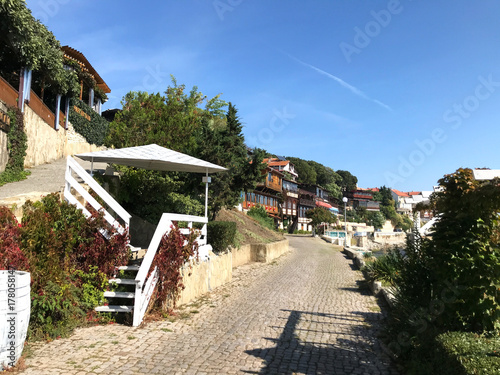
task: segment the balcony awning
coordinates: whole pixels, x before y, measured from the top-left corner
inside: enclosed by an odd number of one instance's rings
[[[151,170],[172,171],[200,173],[212,173],[224,171],[227,169],[220,166],[188,155],[165,148],[155,144],[149,145],[107,150],[74,155],[84,161],[110,163]]]
[[[323,207],[329,209],[333,208],[334,207],[329,204],[325,202],[320,201],[316,201],[316,206]]]

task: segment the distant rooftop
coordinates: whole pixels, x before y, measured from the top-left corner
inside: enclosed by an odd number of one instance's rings
[[[499,169],[495,170],[487,169],[489,170],[483,169],[474,169],[473,172],[474,179],[479,181],[484,180],[491,180],[495,178],[500,178],[500,171]]]

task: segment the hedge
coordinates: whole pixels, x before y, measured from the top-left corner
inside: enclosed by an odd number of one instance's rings
[[[500,374],[500,334],[496,333],[490,337],[464,332],[448,332],[436,336],[436,349],[433,356],[433,369],[434,373],[442,375],[474,375],[478,374],[485,375]]]
[[[219,253],[223,252],[227,250],[229,246],[234,246],[237,227],[235,222],[221,221],[212,221],[208,223],[207,227],[208,237],[208,242],[212,245],[214,253]]]
[[[108,131],[109,125],[108,121],[97,113],[89,106],[81,100],[72,98],[69,116],[69,120],[73,126],[76,132],[82,135],[86,139],[88,143],[99,146],[103,145],[106,136]],[[79,109],[77,113],[74,107]]]

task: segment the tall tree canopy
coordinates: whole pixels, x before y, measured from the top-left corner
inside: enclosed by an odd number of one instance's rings
[[[166,90],[164,95],[141,92],[132,92],[127,94],[122,101],[123,109],[111,124],[106,144],[117,148],[144,145],[154,143],[226,167],[228,171],[214,174],[210,185],[209,204],[210,214],[213,218],[221,208],[234,206],[238,203],[240,192],[254,189],[257,181],[261,179],[263,153],[257,149],[251,158],[248,157],[241,126],[236,109],[231,103],[225,114],[226,103],[218,95],[208,100],[195,86],[187,93],[184,85],[179,85],[172,76],[172,85]],[[122,189],[118,196],[127,208],[139,216],[153,222],[157,221],[163,212],[173,212],[200,215],[203,211],[205,187],[202,183],[200,175],[183,173],[148,171],[140,171],[130,168],[124,168],[121,181]]]
[[[248,155],[244,140],[241,123],[238,117],[236,108],[229,102],[225,128],[217,129],[210,126],[210,121],[205,121],[200,139],[199,140],[202,145],[199,150],[199,157],[208,161],[228,168],[228,171],[215,174],[212,178],[209,199],[212,216],[213,218],[222,207],[233,207],[239,202],[240,192],[255,189],[256,183],[264,177],[262,176],[264,150],[255,149],[250,159]]]
[[[54,94],[75,94],[79,89],[78,81],[76,75],[73,71],[64,69],[63,56],[59,42],[51,32],[39,21],[33,17],[25,2],[20,0],[5,0],[0,2],[0,74],[15,86],[18,82],[20,69],[24,67],[33,70],[33,87],[42,90],[48,89]]]
[[[331,197],[340,198],[342,197],[342,192],[346,189],[350,189],[352,190],[356,188],[357,178],[348,172],[346,171],[339,171],[335,172],[332,168],[324,166],[323,164],[311,160],[307,161],[296,157],[287,157],[287,159],[293,163],[299,176],[298,182],[305,184],[319,185],[326,189]]]
[[[336,173],[340,176],[341,180],[339,181],[339,185],[341,188],[343,192],[347,192],[352,191],[357,189],[357,184],[358,180],[356,176],[352,175],[349,171],[341,170],[337,170]]]

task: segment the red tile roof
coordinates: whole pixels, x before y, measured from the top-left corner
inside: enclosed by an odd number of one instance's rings
[[[415,192],[414,191],[406,193],[411,196],[414,195],[419,195],[422,193],[420,192]]]
[[[401,197],[408,197],[409,195],[408,193],[402,192],[398,190],[394,189],[391,189],[395,194]]]
[[[263,163],[267,163],[270,166],[284,166],[289,164],[291,162],[286,160],[285,161],[281,161],[275,158],[265,158],[264,160],[263,158]]]

